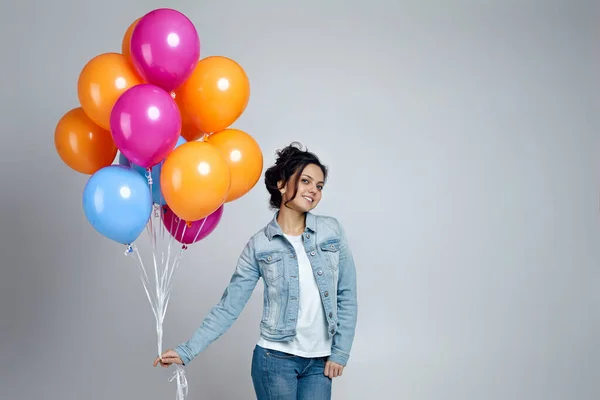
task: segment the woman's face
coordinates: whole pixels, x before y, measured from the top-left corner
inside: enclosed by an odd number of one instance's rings
[[[322,192],[324,185],[324,174],[320,167],[314,164],[309,164],[300,173],[298,179],[298,184],[296,196],[289,202],[290,198],[294,193],[294,186],[296,182],[295,176],[291,177],[285,185],[285,192],[283,195],[282,208],[288,200],[287,207],[299,212],[308,212],[314,209],[322,198]]]

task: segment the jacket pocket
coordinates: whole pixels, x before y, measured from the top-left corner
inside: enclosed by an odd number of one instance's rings
[[[274,282],[283,277],[283,258],[280,252],[269,252],[267,253],[262,253],[257,255],[257,259],[260,267],[261,274],[266,281],[270,282]]]
[[[330,267],[332,270],[337,271],[339,267],[339,260],[340,240],[336,238],[332,239],[329,239],[319,243],[319,247],[324,255],[327,259]]]

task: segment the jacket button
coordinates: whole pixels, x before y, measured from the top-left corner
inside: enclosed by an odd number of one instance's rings
[[[329,295],[330,294],[326,291],[324,294],[325,297],[328,297]]]
[[[316,252],[315,254],[315,251],[313,251],[309,254],[311,254],[311,256],[315,256]]]
[[[331,331],[331,334],[334,334],[335,333],[335,329],[331,329],[330,333]]]
[[[307,234],[306,237],[308,240],[310,238],[310,234]]]
[[[267,261],[271,261],[272,259],[271,255],[270,257],[269,255],[267,258]]]
[[[335,249],[335,246],[333,245],[330,246],[331,249]]]
[[[333,315],[330,311],[329,316],[331,319]]]
[[[318,270],[317,273],[319,276],[323,274],[323,271],[322,270]]]

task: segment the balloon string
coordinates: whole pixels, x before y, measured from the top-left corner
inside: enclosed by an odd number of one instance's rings
[[[172,280],[175,270],[179,267],[183,252],[183,248],[171,255],[171,245],[173,238],[170,234],[169,240],[164,240],[166,235],[162,235],[158,233],[165,229],[161,215],[161,206],[155,203],[154,211],[149,220],[146,227],[151,240],[152,258],[154,269],[154,286],[152,283],[150,277],[140,253],[135,244],[126,246],[125,254],[135,253],[139,270],[139,276],[156,321],[157,355],[161,358],[163,349],[164,322],[169,303],[172,290]],[[176,370],[170,381],[176,380],[177,386],[177,400],[183,400],[188,392],[188,385],[184,370],[181,366],[176,366]],[[163,243],[168,241],[167,256],[165,261]],[[152,181],[150,177],[150,169],[148,169],[147,180],[152,191]],[[158,258],[158,251],[163,251],[162,257]],[[186,228],[184,224],[184,233]]]
[[[146,169],[146,177],[148,181],[150,187],[152,193],[152,189],[153,181],[151,171],[152,173],[152,168],[150,167]]]
[[[183,227],[181,235],[182,239],[184,236],[187,228],[187,224],[184,224]],[[186,244],[182,244],[181,250],[187,250],[187,248],[188,248]],[[179,223],[178,224],[178,228],[181,221],[181,219]]]
[[[172,285],[171,284],[173,275],[175,271],[179,267],[185,248],[182,247],[176,255],[169,271],[163,278],[163,286],[165,293],[166,300],[162,312],[162,319],[164,320],[170,298]],[[189,388],[184,368],[175,364],[175,371],[170,381],[176,380],[177,384],[176,396],[176,400],[184,400],[188,393]],[[186,226],[184,224],[182,235],[185,233]],[[178,222],[178,228],[181,221]],[[172,235],[170,239],[173,239]]]
[[[157,302],[155,296],[151,295],[149,287],[151,287],[150,281],[144,265],[143,260],[138,250],[137,246],[132,246],[134,254],[137,256],[138,262],[138,266],[140,270],[140,278],[142,282],[146,295],[156,319],[158,319],[157,309],[156,304]]]
[[[207,216],[206,218],[204,218],[200,227],[197,232],[193,241],[194,242],[196,242],[208,218]]]
[[[176,370],[170,380],[171,382],[176,379],[177,381],[177,391],[176,400],[183,400],[186,395],[187,397],[188,391],[188,384],[184,369],[180,365],[175,365]]]

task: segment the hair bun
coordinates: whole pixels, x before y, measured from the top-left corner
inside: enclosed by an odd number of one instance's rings
[[[280,150],[276,151],[276,165],[284,164],[291,158],[299,154],[304,152],[306,150],[302,150],[302,144],[298,142],[292,142],[291,144]]]

